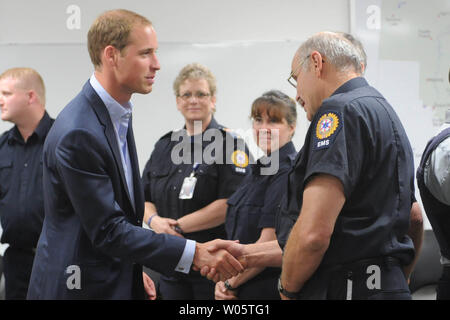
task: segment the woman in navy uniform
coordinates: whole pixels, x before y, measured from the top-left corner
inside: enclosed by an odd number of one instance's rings
[[[266,155],[257,161],[252,167],[251,174],[247,177],[239,188],[228,200],[228,207],[225,225],[228,239],[233,240],[238,240],[243,244],[272,241],[276,240],[275,227],[275,214],[278,209],[281,196],[285,193],[287,184],[287,174],[291,167],[296,155],[296,151],[291,139],[295,131],[297,115],[295,101],[280,91],[273,90],[265,93],[254,101],[251,111],[254,135],[257,144]],[[241,274],[224,282],[218,282],[216,286],[216,299],[280,299],[277,289],[277,282],[281,268],[248,268]]]
[[[224,224],[227,206],[226,201],[237,188],[248,172],[249,154],[244,141],[216,122],[213,116],[216,100],[216,79],[209,69],[202,65],[194,63],[186,66],[181,70],[173,85],[178,109],[185,119],[185,127],[178,131],[167,133],[157,142],[143,173],[143,180],[146,204],[144,221],[154,230],[159,233],[166,233],[185,237],[200,242],[204,242],[218,238],[225,238]],[[171,277],[160,276],[160,293],[163,299],[214,299],[214,283],[200,276],[198,272],[192,271],[187,275],[179,275]]]

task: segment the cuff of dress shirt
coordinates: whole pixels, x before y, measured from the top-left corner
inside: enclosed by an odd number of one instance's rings
[[[186,244],[182,255],[177,266],[176,265],[175,271],[187,274],[189,273],[192,265],[196,247],[196,241],[190,240],[186,240]]]

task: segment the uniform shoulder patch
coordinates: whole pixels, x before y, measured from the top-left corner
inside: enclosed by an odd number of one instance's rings
[[[327,148],[331,145],[334,140],[335,136],[343,125],[340,114],[336,112],[326,112],[321,115],[316,125],[315,132],[315,136],[313,149],[317,150],[318,149],[322,149]]]
[[[236,166],[236,171],[241,173],[245,173],[246,172],[245,168],[249,165],[249,157],[245,151],[240,150],[236,150],[231,154],[231,159],[232,163]]]

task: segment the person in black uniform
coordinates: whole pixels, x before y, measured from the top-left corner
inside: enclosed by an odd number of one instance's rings
[[[295,131],[297,115],[295,101],[280,91],[274,90],[265,93],[254,101],[251,108],[254,136],[257,144],[266,155],[260,159],[252,166],[251,175],[247,176],[243,183],[228,200],[228,207],[225,224],[228,240],[239,240],[240,244],[259,243],[276,240],[275,227],[275,214],[278,209],[281,196],[285,193],[287,184],[287,174],[295,158],[296,151],[291,139]],[[281,268],[248,268],[242,273],[224,282],[220,281],[216,285],[215,297],[219,300],[226,299],[279,299],[277,288],[277,282]],[[270,170],[269,165],[274,161],[278,164]]]
[[[202,242],[225,237],[224,223],[227,207],[226,202],[249,172],[250,156],[244,141],[216,122],[213,116],[216,100],[216,81],[211,71],[203,65],[193,63],[184,67],[174,82],[174,89],[178,109],[186,120],[184,129],[166,134],[157,142],[143,173],[143,180],[146,203],[145,220],[150,228],[159,233],[168,233]],[[202,277],[199,272],[192,271],[187,275],[178,275],[174,277],[160,276],[160,292],[163,299],[214,299],[214,283]]]
[[[26,298],[36,247],[41,230],[44,217],[44,206],[42,184],[42,152],[44,141],[53,122],[45,110],[45,87],[41,76],[34,70],[30,68],[12,68],[0,75],[0,98],[1,120],[15,123],[14,127],[0,136],[0,217],[3,230],[1,242],[9,244],[4,256],[5,292],[5,299],[22,299]]]
[[[446,300],[450,299],[450,218],[449,214],[450,210],[450,185],[449,170],[450,164],[449,160],[450,140],[450,108],[446,113],[446,117],[445,122],[440,129],[440,133],[438,134],[429,141],[423,153],[422,158],[417,173],[417,178],[418,186],[425,211],[432,227],[439,245],[441,253],[441,263],[443,266],[442,274],[437,287],[437,300]],[[450,71],[449,73],[449,82],[450,80]]]
[[[277,234],[277,239],[281,248],[283,248],[287,240],[290,231],[297,219],[301,206],[301,201],[302,199],[294,195],[290,197],[284,197],[277,216],[277,226],[276,230]],[[422,211],[415,197],[415,193],[412,193],[411,198],[410,227],[409,226],[408,234],[413,241],[416,255],[413,262],[404,268],[405,274],[408,279],[411,274],[420,252],[423,240],[423,222]],[[367,56],[361,42],[351,34],[343,32],[336,33],[348,40],[357,50],[360,67],[356,70],[357,76],[363,76],[367,66]],[[298,157],[300,157],[300,151]]]
[[[301,45],[293,58],[291,77],[296,83],[298,103],[302,105],[311,123],[306,137],[302,155],[296,160],[295,167],[289,178],[289,194],[301,201],[301,210],[285,247],[279,290],[283,298],[328,299],[411,299],[403,268],[411,263],[414,257],[414,248],[411,238],[407,235],[411,208],[411,196],[414,192],[414,169],[412,149],[400,120],[385,98],[361,77],[361,63],[358,52],[350,42],[338,34],[330,32],[322,32],[313,36]]]

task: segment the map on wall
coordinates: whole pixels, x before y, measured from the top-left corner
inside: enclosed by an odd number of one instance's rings
[[[433,0],[423,1],[417,0],[415,1],[382,1],[381,16],[380,59],[387,60],[396,60],[415,61],[419,62],[419,97],[422,101],[424,108],[431,108],[433,125],[439,126],[444,122],[446,110],[450,108],[450,87],[448,77],[450,65],[450,0]]]
[[[416,0],[405,1],[387,0],[351,0],[352,33],[360,39],[366,50],[368,57],[366,77],[370,83],[374,86],[388,99],[402,119],[414,149],[416,159],[420,157],[428,139],[433,136],[444,122],[446,110],[450,108],[450,86],[449,82],[450,56],[450,0],[430,0],[426,1]]]
[[[368,62],[365,76],[370,84],[380,91],[392,105],[401,119],[412,145],[415,158],[415,167],[417,168],[427,141],[439,131],[440,126],[444,123],[446,111],[450,108],[450,85],[449,80],[450,58],[450,0],[411,0],[407,1],[391,0],[350,0],[351,33],[361,40],[365,48],[368,58]],[[419,198],[418,192],[415,196]]]

